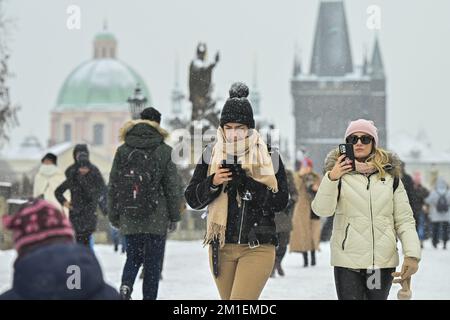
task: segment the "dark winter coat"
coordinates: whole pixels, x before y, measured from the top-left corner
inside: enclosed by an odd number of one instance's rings
[[[277,233],[287,233],[289,234],[292,229],[292,218],[296,201],[298,196],[294,181],[293,173],[289,170],[286,170],[286,175],[288,184],[289,196],[288,204],[284,210],[275,214],[275,221],[276,225]]]
[[[412,177],[408,174],[404,172],[402,172],[401,179],[407,194],[410,201],[413,197],[414,191],[414,183]]]
[[[410,204],[412,208],[416,221],[418,221],[418,215],[423,211],[423,207],[425,204],[425,200],[428,196],[430,192],[424,187],[420,184],[421,185],[415,185],[414,184],[412,196],[408,195],[409,197]]]
[[[158,123],[146,120],[134,120],[126,123],[121,130],[120,139],[125,142],[118,149],[116,153],[110,175],[108,199],[108,215],[111,222],[115,227],[119,228],[123,235],[147,233],[161,235],[166,235],[169,222],[176,222],[181,219],[180,214],[181,202],[183,195],[183,191],[180,178],[175,165],[171,159],[172,148],[163,141],[168,135],[166,131],[161,128]],[[144,149],[153,154],[157,155],[157,160],[148,170],[152,170],[156,180],[160,180],[158,203],[155,212],[151,212],[127,214],[118,211],[118,205],[120,202],[120,195],[121,191],[117,187],[120,169],[126,162],[128,156],[134,149]]]
[[[225,243],[238,243],[239,235],[241,232],[241,243],[245,244],[249,242],[249,234],[253,229],[260,244],[278,244],[274,219],[275,213],[284,210],[288,201],[288,187],[285,169],[277,150],[273,150],[272,159],[279,159],[278,168],[274,163],[274,168],[278,185],[278,192],[274,193],[268,189],[265,185],[250,178],[247,187],[253,198],[249,202],[248,209],[244,217],[241,229],[240,213],[235,196],[228,193],[228,212],[225,239]],[[195,209],[203,209],[209,204],[217,198],[222,191],[222,186],[216,191],[211,191],[212,182],[214,175],[207,176],[209,162],[211,157],[212,145],[205,147],[202,158],[197,165],[192,178],[188,186],[185,191],[185,197],[188,204]]]
[[[69,212],[70,220],[77,234],[83,234],[92,233],[96,230],[97,220],[96,212],[100,198],[106,187],[104,180],[99,170],[95,165],[91,164],[88,165],[90,171],[84,176],[78,173],[79,165],[75,164],[70,171],[67,172],[69,176],[55,191],[55,196],[62,206],[66,200],[63,194],[66,190],[70,190],[71,194],[71,203],[73,208]]]
[[[90,249],[80,245],[74,244],[52,244],[36,249],[15,261],[14,268],[13,285],[12,289],[0,295],[0,300],[118,300],[120,297],[116,290],[104,282],[101,268],[95,256]],[[77,272],[67,268],[70,266],[78,266],[80,273],[80,289],[69,289],[67,284],[77,284],[69,278]]]

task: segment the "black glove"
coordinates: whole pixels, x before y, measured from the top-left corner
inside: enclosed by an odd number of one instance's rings
[[[243,169],[241,164],[234,164],[230,167],[230,171],[232,172],[232,179],[231,183],[235,184],[235,185],[240,192],[243,192],[245,188],[247,181],[248,177],[245,170]]]
[[[169,222],[168,229],[168,233],[172,233],[176,231],[178,223],[177,225],[177,222]]]

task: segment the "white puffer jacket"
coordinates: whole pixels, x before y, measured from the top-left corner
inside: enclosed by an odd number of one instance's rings
[[[393,192],[394,177],[400,174],[399,160],[394,155],[390,154],[391,167],[386,169],[385,181],[382,181],[377,173],[368,176],[358,173],[345,174],[341,179],[341,190],[338,202],[338,181],[331,181],[328,176],[339,155],[338,150],[334,150],[327,156],[326,165],[326,172],[312,205],[313,211],[320,216],[327,217],[335,214],[331,242],[331,265],[355,269],[382,268],[392,268],[398,266],[399,260],[397,245],[397,238],[399,238],[402,244],[404,256],[416,258],[420,260],[421,254],[420,242],[416,231],[415,222],[406,192],[401,180],[395,192]]]
[[[57,166],[53,165],[41,165],[38,172],[35,177],[34,181],[33,192],[33,197],[38,197],[43,196],[43,198],[51,203],[68,215],[68,211],[65,207],[64,209],[57,200],[54,193],[57,187],[62,184],[65,180],[65,175]],[[70,192],[66,190],[65,196],[70,202]]]

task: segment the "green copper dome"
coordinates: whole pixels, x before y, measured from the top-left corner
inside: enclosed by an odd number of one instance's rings
[[[150,105],[151,101],[148,89],[142,78],[130,67],[124,63],[116,59],[110,58],[100,58],[91,60],[83,63],[78,67],[68,76],[59,92],[55,110],[62,111],[66,110],[101,111],[128,110],[128,106],[127,99],[132,96],[137,85],[139,84]]]

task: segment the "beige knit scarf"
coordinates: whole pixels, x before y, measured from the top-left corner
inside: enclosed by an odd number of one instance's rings
[[[222,160],[235,156],[236,154],[238,162],[242,164],[242,168],[246,171],[246,174],[255,180],[267,186],[268,189],[275,193],[278,192],[278,186],[274,171],[272,160],[267,147],[257,130],[252,129],[248,137],[242,140],[235,142],[228,142],[223,129],[220,126],[217,131],[217,140],[212,150],[211,159],[208,169],[208,176],[216,172],[220,167]],[[219,196],[208,206],[207,227],[207,231],[204,241],[204,245],[211,243],[214,239],[218,239],[221,247],[225,245],[225,234],[227,222],[228,204],[228,195],[224,192],[227,182],[225,182]],[[241,200],[238,194],[237,199],[239,207]]]

